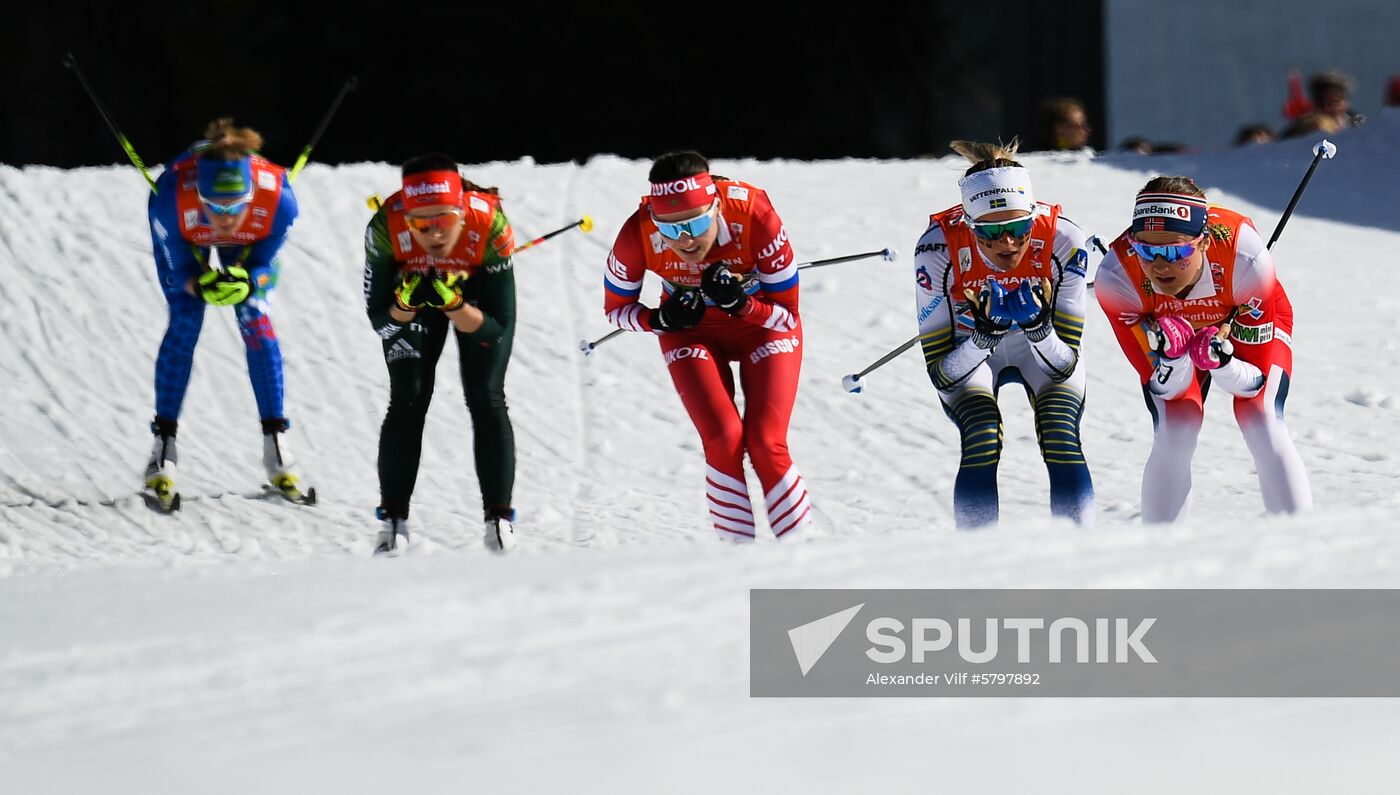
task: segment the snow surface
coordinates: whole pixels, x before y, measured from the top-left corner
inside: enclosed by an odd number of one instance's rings
[[[1001,526],[972,534],[951,529],[951,495],[959,445],[914,352],[870,375],[865,395],[846,395],[839,382],[915,333],[910,253],[930,213],[955,203],[960,161],[720,162],[715,170],[768,188],[803,261],[895,246],[899,262],[868,260],[804,273],[805,366],[789,442],[816,504],[817,527],[806,539],[738,548],[716,543],[704,521],[701,450],[650,337],[623,335],[583,359],[576,344],[610,331],[600,313],[602,264],[613,234],[645,188],[646,163],[601,156],[582,166],[510,162],[468,167],[476,182],[500,185],[520,241],[591,213],[599,228],[550,240],[516,260],[521,319],[507,387],[518,444],[519,550],[501,559],[482,548],[467,418],[451,355],[443,357],[413,515],[417,546],[402,560],[372,560],[376,438],[388,391],[379,345],[360,308],[365,196],[393,190],[396,172],[389,164],[308,167],[296,187],[303,211],[286,249],[272,312],[286,356],[291,442],[322,501],[314,510],[261,499],[257,418],[232,313],[209,311],[180,433],[182,513],[158,517],[137,496],[152,411],[151,373],[166,314],[153,278],[143,181],[128,167],[62,170],[0,166],[0,406],[0,792],[468,791],[932,790],[946,784],[1048,791],[1389,790],[1400,707],[1382,699],[773,700],[748,698],[749,587],[1400,587],[1396,443],[1400,438],[1400,223],[1400,116],[1385,116],[1337,138],[1339,158],[1323,164],[1274,252],[1298,316],[1289,424],[1312,479],[1318,510],[1306,517],[1263,520],[1252,464],[1224,399],[1212,398],[1197,458],[1194,519],[1175,527],[1142,527],[1135,515],[1152,430],[1135,377],[1095,307],[1083,342],[1091,389],[1082,431],[1098,494],[1099,522],[1091,531],[1052,520],[1028,405],[1007,390]],[[1123,227],[1133,194],[1154,173],[1186,173],[1270,233],[1311,157],[1308,140],[1233,151],[1165,157],[1029,156],[1038,194],[1105,239]]]

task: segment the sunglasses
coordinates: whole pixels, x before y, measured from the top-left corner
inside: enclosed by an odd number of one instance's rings
[[[228,204],[216,203],[202,197],[200,200],[205,210],[211,214],[226,217],[235,216],[243,212],[252,201],[252,195],[248,194],[236,201]]]
[[[969,222],[976,236],[982,240],[992,242],[997,241],[1007,235],[1017,239],[1027,236],[1032,230],[1034,223],[1034,216],[1027,217],[1003,222]]]
[[[709,209],[701,216],[683,221],[675,222],[666,222],[656,219],[654,214],[652,218],[662,236],[672,240],[678,240],[684,232],[692,238],[698,238],[709,230],[714,220],[714,204],[712,203]]]
[[[405,220],[410,229],[424,233],[436,230],[446,231],[459,224],[463,215],[461,211],[452,210],[447,212],[427,217],[406,215]]]
[[[1134,239],[1129,240],[1130,246],[1139,258],[1149,262],[1155,259],[1162,259],[1170,263],[1175,263],[1190,257],[1197,251],[1204,234],[1186,243],[1158,245],[1142,243]]]

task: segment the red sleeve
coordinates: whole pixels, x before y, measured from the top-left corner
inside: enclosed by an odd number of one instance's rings
[[[760,288],[753,296],[743,315],[744,319],[764,327],[780,331],[790,330],[796,326],[798,309],[799,291],[798,269],[788,235],[781,219],[767,198],[766,193],[760,193],[755,197],[750,242],[751,250],[756,251],[755,270]]]
[[[636,211],[623,225],[608,256],[607,267],[604,276],[604,312],[609,322],[618,327],[630,331],[651,332],[650,311],[638,300],[646,271],[640,220]]]

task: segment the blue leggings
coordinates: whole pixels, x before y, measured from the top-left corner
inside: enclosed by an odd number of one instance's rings
[[[156,414],[160,419],[178,420],[192,370],[194,350],[198,341],[206,307],[205,301],[182,290],[165,290],[169,309],[169,322],[158,355],[155,368]],[[249,375],[256,399],[260,418],[265,420],[283,417],[284,383],[282,359],[278,340],[267,310],[268,289],[260,289],[234,309],[246,350]]]

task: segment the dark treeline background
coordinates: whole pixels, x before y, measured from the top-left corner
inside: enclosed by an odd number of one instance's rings
[[[1084,100],[1092,124],[1103,117],[1102,9],[1099,3],[848,2],[826,13],[811,5],[686,2],[549,6],[529,3],[304,3],[257,0],[211,0],[185,3],[30,4],[10,16],[1,35],[8,63],[0,75],[5,101],[0,163],[72,166],[118,163],[124,157],[75,77],[60,62],[71,50],[120,127],[148,163],[167,161],[200,135],[209,119],[227,114],[265,134],[265,155],[287,164],[295,158],[347,76],[358,76],[359,90],[349,95],[312,157],[318,162],[400,161],[424,151],[443,151],[466,163],[533,157],[540,162],[582,161],[599,152],[646,158],[676,147],[695,147],[711,157],[912,157],[947,154],[948,139],[1031,137],[1037,103],[1046,95],[1068,95]]]

